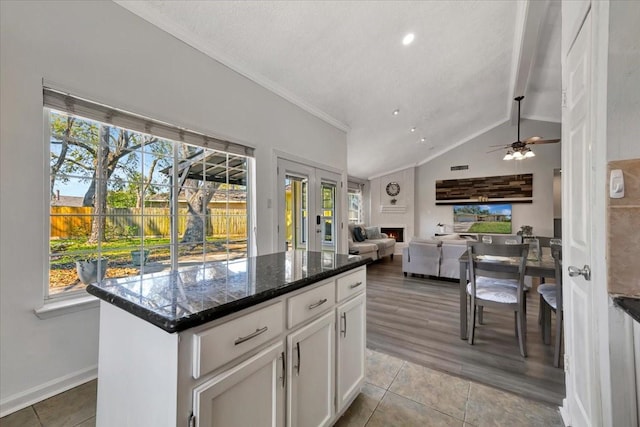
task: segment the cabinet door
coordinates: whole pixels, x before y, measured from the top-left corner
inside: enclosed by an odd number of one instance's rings
[[[365,363],[366,329],[365,316],[366,312],[365,303],[366,297],[364,293],[338,306],[337,313],[338,330],[337,343],[337,389],[337,412],[341,411],[353,395],[357,393],[363,383],[365,375]]]
[[[287,423],[288,427],[325,426],[331,421],[334,411],[334,365],[335,315],[332,311],[322,317],[288,336],[287,341],[289,381],[287,405],[288,410]]]
[[[282,341],[264,350],[258,354],[202,384],[194,389],[194,408],[193,412],[196,419],[196,426],[202,427],[219,426],[260,426],[271,427],[283,425],[284,389],[284,347]]]

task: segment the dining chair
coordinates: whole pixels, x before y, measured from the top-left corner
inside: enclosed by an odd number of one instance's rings
[[[541,257],[544,252],[544,248],[549,248],[550,251],[552,245],[561,245],[561,240],[556,238],[550,237],[540,236],[536,236],[539,242],[540,251]],[[543,288],[538,290],[539,293],[546,288],[552,288],[556,285],[547,286],[545,285],[546,281],[545,277],[539,277],[539,283],[538,288]],[[542,298],[541,296],[538,315],[538,324],[541,325],[542,323]]]
[[[562,346],[563,326],[563,307],[562,284],[562,247],[557,245],[551,245],[551,249],[555,267],[555,284],[546,284],[538,287],[538,291],[540,295],[540,303],[542,316],[541,327],[542,338],[545,344],[550,344],[551,332],[551,312],[556,312],[556,327],[554,351],[554,367],[559,367]]]
[[[524,279],[528,248],[527,244],[509,245],[486,244],[478,242],[469,242],[468,249],[469,282],[466,290],[470,298],[469,334],[468,341],[473,346],[475,334],[476,313],[481,311],[484,307],[507,309],[514,312],[516,331],[521,355],[526,358],[526,326],[525,293]],[[499,258],[493,258],[496,262],[492,262],[491,257],[507,257],[512,259],[506,267],[504,261]]]
[[[507,239],[511,242],[514,240],[519,244],[523,243],[522,236],[520,235],[496,235],[478,234],[478,241],[485,243],[498,244],[506,244]]]

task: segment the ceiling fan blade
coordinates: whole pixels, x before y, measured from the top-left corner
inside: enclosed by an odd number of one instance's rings
[[[526,143],[528,144],[541,144],[556,143],[561,141],[561,139],[552,139],[550,140],[538,140],[531,142]]]
[[[528,138],[522,141],[523,142],[526,144],[534,143],[536,141],[541,140],[544,138],[539,136],[534,136],[529,138]]]
[[[512,146],[512,144],[500,144],[498,145],[491,145],[488,147],[499,147],[508,148]]]
[[[490,153],[498,151],[503,150],[510,147],[511,146],[505,146],[507,147],[502,147],[491,150],[486,153]]]

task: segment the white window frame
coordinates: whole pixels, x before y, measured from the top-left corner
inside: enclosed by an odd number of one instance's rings
[[[52,109],[45,105],[43,109],[43,135],[45,148],[44,165],[44,178],[47,197],[44,222],[46,226],[46,232],[44,236],[43,245],[46,261],[43,266],[45,282],[43,288],[43,306],[34,310],[35,314],[42,319],[48,318],[62,314],[98,306],[98,301],[94,296],[88,295],[84,289],[50,294],[50,272],[51,213],[49,195],[50,178],[51,134],[50,113]],[[246,251],[248,256],[255,256],[257,252],[255,230],[256,215],[255,208],[255,158],[253,154],[253,148],[232,142],[221,140],[163,123],[144,118],[131,113],[123,112],[78,98],[74,98],[83,107],[95,105],[110,112],[117,111],[125,117],[120,120],[135,119],[146,120],[150,123],[154,123],[165,134],[169,132],[179,132],[182,137],[186,133],[190,138],[187,143],[204,148],[210,148],[232,155],[238,155],[247,158],[246,185],[247,197],[246,201],[247,219],[246,233],[247,245]],[[62,98],[70,95],[45,88],[45,93],[56,96],[57,92]],[[59,109],[61,112],[81,117],[85,116],[71,111]],[[170,245],[173,248],[180,243],[172,237]],[[116,127],[129,129],[121,124],[110,123],[101,121]],[[134,132],[151,134],[158,137],[154,132],[143,132],[133,128]],[[182,142],[172,138],[161,137],[176,142]],[[222,150],[221,146],[227,148],[231,147],[231,151]],[[172,264],[176,265],[173,259],[174,248],[172,250]],[[243,149],[246,154],[239,154]],[[177,198],[172,203],[178,204]],[[89,120],[98,120],[93,117]]]

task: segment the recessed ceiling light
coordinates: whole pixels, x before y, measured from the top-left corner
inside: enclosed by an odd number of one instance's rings
[[[423,136],[420,140],[420,142],[424,143],[426,140]]]
[[[416,131],[416,127],[412,127],[410,130],[410,132],[415,132]]]
[[[392,114],[395,116],[399,115],[400,110],[399,109],[395,109]]]
[[[405,35],[402,41],[403,45],[407,46],[407,45],[411,44],[414,40],[415,36],[413,33],[409,33]]]

